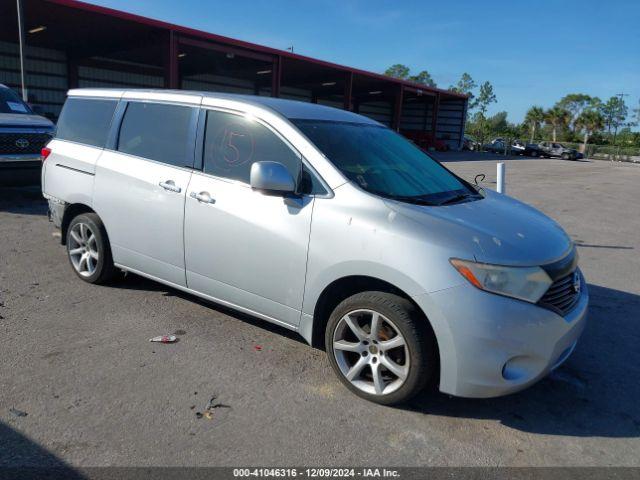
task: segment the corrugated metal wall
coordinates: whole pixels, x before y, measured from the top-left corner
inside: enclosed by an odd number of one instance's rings
[[[255,95],[255,87],[252,81],[210,74],[196,74],[198,75],[184,76],[182,79],[182,88],[187,90],[210,91],[229,93],[246,94]]]
[[[27,46],[26,55],[27,84],[30,103],[40,106],[44,113],[53,118],[57,118],[66,97],[68,86],[67,58],[63,51]],[[132,88],[163,88],[164,78],[162,69],[150,65],[97,58],[93,58],[89,65],[78,65],[78,86],[83,87]],[[464,129],[466,103],[464,99],[441,99],[437,119],[436,138],[444,141],[453,149],[459,149]],[[254,81],[211,74],[199,74],[183,77],[180,82],[183,89],[246,94],[256,94]],[[404,101],[400,130],[431,131],[433,103],[421,99]],[[17,43],[0,42],[0,81],[19,92],[20,86],[19,55]],[[388,126],[392,126],[393,112],[393,102],[385,100],[361,102],[358,112]],[[280,88],[280,98],[311,102],[313,98],[311,89],[297,88],[284,85]],[[342,100],[335,98],[318,100],[319,104],[340,108],[344,107]],[[271,87],[262,87],[256,92],[267,97],[271,92]],[[124,71],[128,67],[132,70],[145,73],[136,73]],[[118,69],[118,62],[122,64],[123,71]]]
[[[90,87],[97,88],[162,88],[164,84],[164,77],[160,70],[157,75],[147,74],[132,73],[111,69],[78,65],[78,84],[80,88],[86,88]],[[141,64],[129,63],[129,65],[143,67],[149,67]]]
[[[57,118],[64,102],[68,88],[66,58],[64,52],[49,49],[27,46],[25,53],[25,68],[27,72],[26,80],[30,103],[39,105],[46,115]],[[21,87],[19,59],[19,48],[17,43],[0,42],[0,82],[19,92]]]
[[[460,148],[463,132],[466,112],[465,111],[465,99],[451,99],[449,100],[441,100],[439,105],[437,121],[437,128],[436,137],[441,140],[445,141],[451,149],[456,149]]]
[[[308,89],[297,88],[284,85],[280,87],[280,98],[309,102],[313,101],[312,100],[312,90]]]
[[[371,101],[360,103],[359,106],[358,113],[369,117],[385,125],[390,127],[392,123],[393,113],[393,106],[391,102],[385,101]]]
[[[403,107],[400,125],[400,130],[409,130],[430,131],[432,126],[433,102],[425,103],[425,100],[416,101],[412,102],[404,102]]]

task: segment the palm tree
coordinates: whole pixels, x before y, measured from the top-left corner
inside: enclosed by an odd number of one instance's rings
[[[525,122],[529,125],[531,133],[531,138],[530,143],[534,143],[536,130],[545,119],[545,113],[542,107],[537,106],[533,106],[526,112]]]
[[[584,141],[582,150],[586,153],[586,147],[589,137],[595,132],[604,129],[605,120],[601,113],[595,110],[584,110],[577,118],[575,122],[577,128],[584,130]]]
[[[557,128],[567,125],[570,119],[570,113],[566,110],[558,106],[554,106],[545,113],[545,122],[552,126],[552,130],[553,142],[557,141]]]

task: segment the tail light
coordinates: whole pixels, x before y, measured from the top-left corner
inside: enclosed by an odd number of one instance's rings
[[[48,157],[51,153],[52,151],[50,148],[46,147],[45,147],[41,149],[41,159],[43,163]]]

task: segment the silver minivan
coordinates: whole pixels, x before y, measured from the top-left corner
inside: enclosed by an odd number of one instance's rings
[[[315,104],[271,98],[182,91],[71,89],[58,123],[56,135],[44,151],[43,188],[53,222],[61,229],[71,266],[80,279],[92,283],[110,282],[118,271],[131,272],[297,331],[310,344],[326,350],[330,363],[341,381],[357,395],[385,405],[405,401],[429,384],[437,384],[441,392],[464,397],[493,397],[520,390],[534,383],[568,358],[585,326],[588,296],[572,241],[558,224],[534,209],[510,197],[467,183],[395,132],[364,116]]]

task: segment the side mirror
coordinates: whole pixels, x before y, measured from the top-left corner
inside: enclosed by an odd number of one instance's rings
[[[292,176],[282,163],[270,161],[260,161],[252,164],[250,174],[250,184],[253,189],[268,193],[279,194],[294,193],[296,188],[295,182]]]

